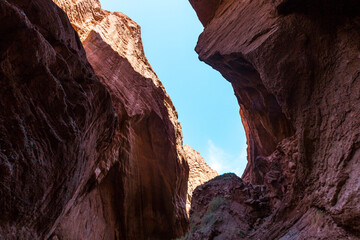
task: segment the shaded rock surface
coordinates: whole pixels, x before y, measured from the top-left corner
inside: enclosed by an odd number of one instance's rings
[[[85,52],[77,35],[70,24],[64,12],[50,1],[42,0],[32,1],[22,0],[2,1],[0,3],[0,156],[0,239],[45,239],[53,229],[54,224],[60,220],[75,200],[82,192],[109,144],[114,134],[116,118],[112,105],[110,95],[98,79],[86,58]]]
[[[55,1],[66,11],[79,35],[74,30],[65,13],[51,1],[45,0],[28,1],[2,0],[0,6],[0,119],[0,239],[172,239],[183,234],[188,226],[186,203],[188,168],[183,148],[181,127],[177,119],[177,113],[170,99],[145,57],[140,36],[140,27],[125,15],[102,10],[98,1]]]
[[[214,178],[218,175],[217,171],[214,170],[210,167],[207,164],[200,154],[189,146],[185,144],[184,148],[186,156],[186,161],[188,162],[189,168],[189,174],[188,185],[187,198],[186,209],[188,213],[190,211],[192,194],[196,188],[197,187]]]
[[[244,182],[234,174],[230,173],[219,176],[200,186],[194,191],[191,209],[191,229],[186,239],[246,239],[247,233],[257,224],[260,224],[256,220],[265,217],[270,213],[269,202],[269,198],[265,194],[265,188],[262,186],[255,186]]]
[[[185,208],[187,191],[188,167],[183,148],[181,127],[177,119],[177,113],[170,99],[157,76],[153,71],[144,54],[139,26],[124,14],[102,10],[99,1],[93,0],[72,1],[60,0],[54,1],[67,12],[73,26],[78,32],[83,43],[89,61],[102,82],[110,92],[115,110],[119,119],[114,139],[98,165],[84,197],[78,200],[74,206],[59,224],[55,232],[56,236],[60,239],[172,239],[182,235],[188,227],[188,221]]]
[[[191,1],[205,27],[204,31],[200,36],[196,49],[200,58],[222,74],[232,84],[241,109],[241,114],[248,140],[248,165],[242,177],[244,181],[257,185],[265,186],[270,203],[271,213],[268,217],[259,219],[260,224],[247,233],[246,239],[357,239],[360,235],[360,184],[359,179],[360,105],[360,5],[355,1],[302,1],[290,0],[262,1],[258,0],[248,1],[219,0],[216,9],[206,10],[206,1]]]

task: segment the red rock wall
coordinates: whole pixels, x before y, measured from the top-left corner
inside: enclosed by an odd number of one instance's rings
[[[50,1],[40,0],[35,1],[17,0],[8,1],[2,0],[0,6],[0,158],[0,239],[45,239],[52,230],[55,223],[62,217],[82,191],[114,134],[116,118],[109,93],[99,81],[88,61],[81,43],[62,10]]]
[[[176,111],[169,97],[145,57],[140,36],[140,27],[125,15],[102,10],[98,1],[57,1],[68,13],[73,25],[80,35],[76,34],[64,12],[51,1],[42,0],[30,1],[0,1],[0,92],[0,210],[0,239],[171,239],[183,234],[187,228],[188,222],[185,207],[186,202],[188,169],[182,144],[182,134]],[[80,39],[85,47],[86,55]]]
[[[201,59],[219,71],[233,85],[247,128],[249,150],[248,163],[243,179],[252,183],[266,186],[272,203],[272,216],[248,233],[247,239],[294,239],[306,239],[312,237],[320,239],[356,239],[355,235],[359,236],[360,217],[359,165],[360,117],[360,44],[360,34],[359,4],[355,1],[238,1],[227,0],[222,2],[211,17],[199,39],[196,49]],[[197,5],[193,5],[199,16],[207,15],[203,10],[206,6],[206,1],[197,1]],[[318,219],[326,224],[315,223],[313,219]]]
[[[188,223],[185,207],[187,190],[188,166],[185,160],[185,155],[182,144],[182,136],[181,127],[177,119],[177,113],[159,79],[153,71],[144,54],[141,38],[140,27],[128,17],[121,13],[102,10],[98,1],[88,0],[75,2],[58,0],[54,1],[65,10],[83,42],[89,60],[100,80],[110,92],[114,107],[119,120],[114,139],[98,165],[93,177],[95,186],[71,209],[66,217],[59,225],[55,233],[59,239],[98,239],[103,236],[107,239],[170,239],[180,236],[186,231]]]

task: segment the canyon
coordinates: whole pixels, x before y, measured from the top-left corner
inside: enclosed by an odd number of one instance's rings
[[[186,212],[187,195],[189,169],[187,160],[195,155],[189,146],[186,152],[183,147],[181,126],[177,119],[177,112],[159,79],[153,71],[144,54],[139,26],[124,14],[102,10],[98,0],[82,0],[78,1],[56,0],[56,5],[51,1],[1,1],[1,21],[7,23],[1,25],[1,165],[1,218],[0,235],[2,239],[170,239],[183,235],[188,227],[188,216]]]
[[[1,0],[0,8],[0,239],[48,239],[52,240],[83,239],[245,239],[360,239],[360,149],[360,5],[354,0],[337,1],[259,0],[189,0],[204,28],[195,47],[200,59],[221,73],[232,85],[240,107],[240,114],[246,133],[248,148],[248,164],[242,178],[230,173],[220,176],[208,166],[198,152],[183,143],[182,131],[174,105],[144,54],[139,25],[122,13],[103,10],[98,0]]]

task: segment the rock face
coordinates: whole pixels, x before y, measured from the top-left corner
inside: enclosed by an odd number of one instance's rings
[[[105,11],[101,9],[99,1],[93,0],[70,1],[62,0],[54,0],[68,15],[72,24],[79,34],[87,54],[88,59],[101,81],[109,91],[119,120],[114,139],[98,165],[93,177],[93,184],[59,224],[55,232],[56,236],[61,239],[172,239],[182,235],[187,230],[188,221],[185,209],[187,189],[188,168],[183,148],[181,127],[177,119],[177,113],[170,99],[166,93],[159,79],[153,71],[144,54],[139,26],[122,13]]]
[[[33,1],[23,0],[19,1],[15,0],[9,1],[1,0],[0,5],[0,65],[0,217],[0,239],[45,239],[52,230],[54,225],[65,213],[76,199],[83,191],[114,134],[116,118],[109,93],[99,81],[88,61],[81,43],[62,10],[50,1],[42,0]]]
[[[182,144],[182,134],[176,111],[158,78],[145,58],[138,25],[121,13],[113,13],[102,10],[98,1],[56,1],[68,14],[74,27],[81,34],[79,38],[66,15],[56,4],[48,0],[15,0],[9,1],[1,0],[0,8],[0,132],[0,239],[56,239],[61,240],[82,239],[173,239],[183,234],[188,226],[186,203],[188,168]]]
[[[189,167],[189,175],[188,184],[186,209],[188,213],[189,213],[191,205],[192,194],[196,188],[197,187],[214,178],[218,175],[217,171],[214,170],[207,165],[205,161],[198,152],[193,149],[189,146],[185,144],[184,148],[186,156],[186,159],[188,163]]]
[[[220,0],[207,10],[207,0],[190,0],[205,28],[199,39],[196,49],[201,59],[220,72],[232,84],[241,109],[242,118],[248,139],[248,165],[242,178],[250,184],[266,186],[266,194],[269,198],[271,212],[267,218],[259,217],[258,224],[244,234],[246,239],[357,239],[360,235],[360,184],[359,180],[360,142],[360,46],[360,7],[357,1],[308,1],[286,0],[262,1],[258,0],[246,1]]]
[[[244,239],[246,233],[257,224],[257,219],[268,216],[270,212],[269,203],[269,198],[264,197],[264,190],[263,186],[254,186],[249,183],[244,182],[234,174],[229,173],[219,176],[200,186],[194,191],[191,212],[191,227],[188,239]]]

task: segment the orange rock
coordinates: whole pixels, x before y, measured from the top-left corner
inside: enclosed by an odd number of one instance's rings
[[[189,174],[188,187],[187,198],[186,209],[189,214],[189,212],[191,207],[191,203],[192,195],[194,191],[197,187],[218,176],[218,173],[206,164],[205,160],[202,158],[200,154],[189,146],[185,144],[184,148],[186,156],[186,159],[188,163],[189,167]]]

